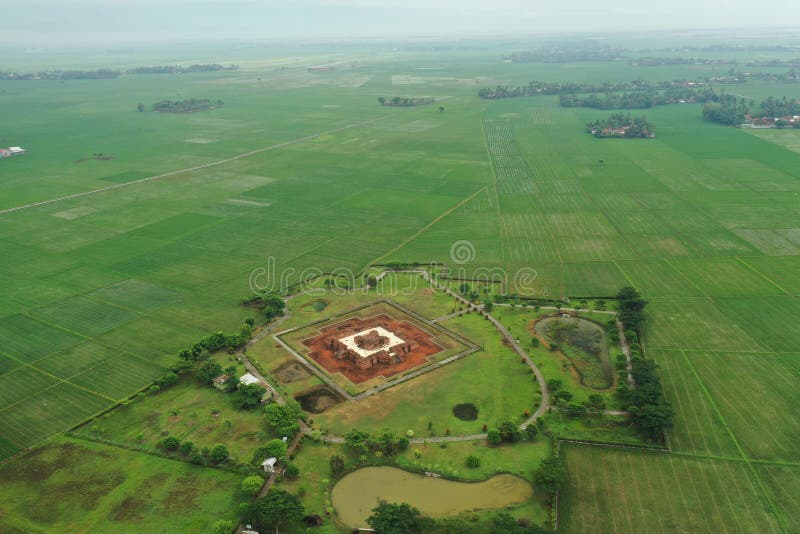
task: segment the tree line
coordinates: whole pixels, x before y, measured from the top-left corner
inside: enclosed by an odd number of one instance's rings
[[[152,105],[152,110],[156,112],[179,113],[190,113],[215,109],[225,106],[223,100],[215,100],[190,98],[182,100],[164,100],[157,102]],[[140,103],[136,108],[140,112],[144,111],[144,104]]]
[[[562,95],[584,93],[603,93],[627,91],[651,91],[704,85],[707,80],[691,80],[651,81],[638,79],[625,82],[602,82],[592,83],[531,81],[524,85],[515,87],[500,85],[493,88],[483,88],[479,90],[478,96],[487,99],[495,99],[542,95]]]
[[[117,69],[71,70],[58,70],[23,73],[12,71],[0,71],[0,80],[70,80],[93,79],[113,79],[124,75],[147,74],[175,74],[199,72],[209,72],[239,70],[239,66],[231,64],[226,66],[219,64],[195,64],[183,67],[179,65],[137,67],[123,70]]]
[[[584,107],[596,109],[645,109],[657,106],[686,103],[718,102],[721,96],[710,87],[696,88],[673,87],[662,91],[642,91],[615,93],[580,95],[575,94],[561,95],[559,99],[559,105],[563,107]]]
[[[402,97],[396,96],[389,99],[379,96],[378,101],[381,106],[387,106],[410,107],[424,105],[434,102],[434,99],[429,97]]]
[[[617,393],[621,400],[624,408],[630,413],[631,421],[646,438],[659,442],[663,441],[664,431],[672,427],[674,413],[670,404],[665,400],[658,372],[658,365],[653,360],[645,359],[639,341],[645,318],[645,309],[648,303],[634,287],[624,287],[618,292],[619,313],[618,318],[623,324],[631,355],[631,373],[634,383],[633,389],[624,380],[617,386]]]

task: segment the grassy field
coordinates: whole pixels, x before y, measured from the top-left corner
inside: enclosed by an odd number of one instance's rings
[[[23,460],[0,467],[2,502],[0,506],[0,531],[12,533],[40,533],[57,531],[90,532],[100,529],[107,532],[131,532],[204,531],[218,519],[233,519],[237,503],[242,497],[238,493],[239,475],[196,466],[81,440],[60,438],[28,453]]]
[[[744,463],[698,459],[660,453],[640,452],[593,447],[567,446],[561,450],[569,468],[570,478],[567,489],[562,493],[559,505],[559,527],[562,532],[640,532],[647,530],[662,532],[783,532],[782,528],[748,466]]]
[[[234,409],[231,397],[209,386],[198,384],[190,379],[185,379],[178,384],[117,409],[88,423],[77,430],[79,435],[107,440],[129,446],[155,450],[158,441],[167,435],[177,437],[181,442],[190,441],[199,449],[206,447],[210,449],[219,443],[225,444],[231,452],[232,461],[245,463],[249,462],[254,450],[263,443],[273,438],[264,422],[261,408],[251,411]]]

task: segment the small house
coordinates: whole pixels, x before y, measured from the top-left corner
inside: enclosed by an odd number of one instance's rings
[[[13,154],[10,149],[4,148],[0,148],[0,158],[5,158],[13,156]]]
[[[22,155],[26,153],[26,150],[20,147],[9,147],[9,151],[15,156]]]
[[[227,374],[222,374],[213,379],[213,387],[220,390],[224,390],[228,381],[231,379]]]
[[[278,460],[274,457],[270,457],[262,462],[262,467],[266,473],[274,473],[276,464]]]

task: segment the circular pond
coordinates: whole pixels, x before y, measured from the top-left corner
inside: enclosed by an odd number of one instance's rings
[[[334,486],[332,492],[332,502],[342,522],[353,528],[364,527],[367,519],[380,500],[408,504],[419,509],[423,515],[434,517],[452,516],[474,509],[495,509],[528,501],[533,495],[533,489],[530,483],[519,477],[507,474],[497,475],[483,482],[459,482],[420,475],[392,467],[364,467],[347,475]]]
[[[479,411],[475,405],[471,403],[462,403],[453,407],[453,413],[455,417],[461,420],[468,421],[473,421],[477,419]]]

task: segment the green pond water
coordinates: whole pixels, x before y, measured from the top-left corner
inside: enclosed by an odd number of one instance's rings
[[[382,500],[390,502],[407,503],[419,509],[423,515],[434,517],[451,516],[474,509],[494,509],[528,501],[533,495],[533,489],[530,483],[521,478],[506,474],[497,475],[483,482],[467,483],[428,477],[391,467],[366,467],[348,474],[335,485],[332,491],[332,502],[342,522],[351,527],[363,527],[373,508]]]

